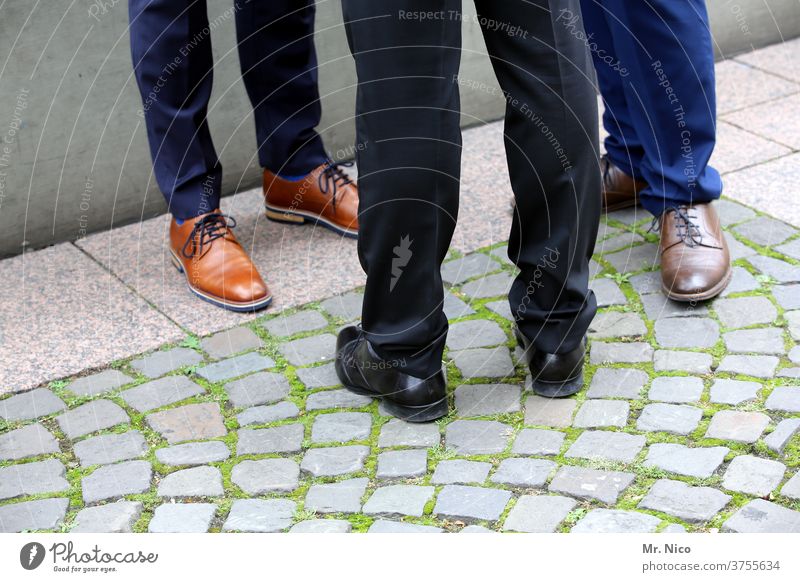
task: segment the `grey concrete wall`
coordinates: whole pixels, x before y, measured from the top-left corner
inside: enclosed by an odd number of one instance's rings
[[[0,5],[0,256],[10,255],[154,216],[166,210],[153,179],[143,122],[137,113],[141,105],[132,75],[127,32],[127,2],[123,0],[51,0],[35,3],[19,0],[7,0]],[[217,63],[210,115],[211,130],[225,169],[224,191],[230,193],[258,185],[260,173],[255,155],[255,139],[248,98],[241,84],[230,0],[209,0],[209,19],[216,24],[212,36]],[[350,158],[354,136],[353,107],[355,76],[345,39],[338,0],[318,1],[317,44],[324,115],[320,129],[331,154]],[[797,0],[710,0],[710,8],[718,57],[725,57],[800,35],[800,5]],[[494,82],[477,25],[470,21],[471,3],[465,1],[464,49],[461,76],[493,87]],[[463,90],[464,125],[496,119],[502,114],[502,100],[490,91]]]

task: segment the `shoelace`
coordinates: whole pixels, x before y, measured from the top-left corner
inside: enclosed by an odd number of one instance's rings
[[[602,183],[605,185],[609,183],[610,175],[611,162],[607,156],[603,156],[600,161],[603,165],[602,174]]]
[[[231,216],[221,213],[209,213],[201,218],[195,223],[192,231],[186,241],[182,249],[183,256],[188,259],[198,255],[202,256],[204,247],[217,239],[225,236],[229,230],[236,227],[236,220]]]
[[[319,190],[324,194],[330,193],[332,200],[332,205],[335,210],[337,199],[337,194],[340,189],[352,183],[352,179],[341,169],[344,167],[351,167],[355,164],[351,162],[336,163],[332,159],[325,162],[322,172],[319,175],[318,180]]]
[[[685,244],[690,247],[699,246],[702,242],[703,236],[698,225],[692,221],[698,216],[689,215],[690,207],[683,205],[665,209],[665,213],[674,212],[674,225],[677,231],[678,238]],[[660,225],[660,217],[656,216],[652,221],[648,232],[653,231],[658,232]]]

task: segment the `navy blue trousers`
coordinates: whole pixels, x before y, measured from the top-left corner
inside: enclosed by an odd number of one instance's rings
[[[222,169],[212,141],[206,117],[213,79],[213,59],[209,24],[205,0],[129,0],[131,47],[135,74],[143,102],[143,110],[156,179],[173,215],[179,219],[187,219],[215,209],[219,204]],[[320,136],[315,132],[321,113],[317,84],[317,62],[313,42],[314,0],[235,0],[231,10],[235,15],[239,57],[243,78],[254,112],[260,165],[274,172],[287,176],[304,175],[327,159]]]
[[[609,135],[604,144],[611,161],[625,172],[649,184],[641,195],[642,206],[655,215],[659,215],[666,208],[682,204],[707,202],[719,198],[723,186],[719,173],[708,165],[715,143],[716,115],[713,51],[705,0],[581,0],[587,42],[592,54],[605,107],[603,122]],[[579,16],[562,11],[558,20],[579,36]]]

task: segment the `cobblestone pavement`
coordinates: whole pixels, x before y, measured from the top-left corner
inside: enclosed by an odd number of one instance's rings
[[[800,531],[800,230],[726,199],[718,204],[735,259],[734,277],[724,295],[712,302],[692,305],[669,302],[660,292],[656,239],[643,212],[625,211],[609,214],[600,231],[591,282],[602,308],[591,327],[585,388],[572,399],[546,400],[530,394],[512,335],[506,293],[514,273],[502,244],[447,261],[442,272],[447,285],[445,308],[451,323],[446,360],[453,412],[438,423],[415,425],[391,419],[376,402],[339,387],[332,365],[336,330],[360,315],[360,296],[357,291],[281,313],[269,313],[246,325],[203,338],[191,336],[145,356],[117,362],[95,374],[62,380],[0,400],[0,531],[50,530],[63,531],[447,532]]]

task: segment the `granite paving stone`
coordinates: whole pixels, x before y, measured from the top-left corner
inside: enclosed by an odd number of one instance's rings
[[[776,251],[781,253],[796,260],[800,260],[800,238],[797,238],[789,242],[776,247],[775,248]]]
[[[618,234],[596,243],[595,250],[595,254],[608,254],[630,246],[635,243],[641,242],[644,240],[639,234],[629,231]]]
[[[0,435],[0,461],[15,460],[52,453],[60,452],[59,444],[53,435],[38,422]]]
[[[730,449],[722,446],[712,447],[688,447],[684,445],[672,443],[652,443],[649,448],[647,456],[643,462],[644,466],[657,467],[666,471],[683,475],[700,478],[710,477],[723,462]]]
[[[800,345],[796,345],[789,351],[788,356],[789,360],[796,364],[800,364]]]
[[[143,435],[138,430],[132,430],[124,433],[100,435],[76,442],[73,447],[74,454],[79,459],[82,466],[109,464],[125,460],[130,460],[142,457],[147,453],[149,448]]]
[[[784,222],[765,216],[760,216],[733,227],[732,230],[747,239],[759,245],[770,247],[776,246],[784,242],[798,232],[798,231]]]
[[[711,387],[709,400],[714,403],[728,404],[734,406],[757,399],[761,384],[750,381],[744,381],[720,378],[715,380]]]
[[[643,295],[641,298],[647,319],[655,320],[667,318],[684,317],[703,317],[708,315],[708,307],[704,304],[672,301],[661,292],[651,294]]]
[[[315,443],[344,442],[368,439],[372,426],[372,417],[370,413],[352,412],[338,412],[336,413],[320,414],[314,421],[311,431],[311,441]]]
[[[800,282],[800,266],[796,266],[781,260],[761,255],[756,255],[748,258],[749,262],[762,273],[769,276],[780,283],[795,283]]]
[[[184,376],[168,376],[148,382],[139,386],[122,391],[120,397],[132,408],[140,412],[146,412],[172,404],[205,393],[204,388]]]
[[[301,451],[305,427],[301,424],[288,424],[271,428],[257,429],[239,429],[238,433],[237,456],[275,453],[295,453]]]
[[[503,526],[504,531],[511,531],[531,533],[553,533],[577,504],[575,500],[568,497],[553,495],[527,495],[519,498],[514,506],[510,511]]]
[[[685,377],[681,376],[661,376],[653,379],[648,395],[649,399],[655,401],[677,403],[683,403],[698,402],[702,395],[704,387],[702,379],[689,376]]]
[[[645,444],[645,437],[640,435],[633,435],[621,432],[605,431],[583,431],[565,453],[565,457],[580,458],[595,460],[617,461],[627,463],[632,462],[643,448]]]
[[[290,459],[280,458],[271,458],[257,461],[247,460],[241,462],[234,466],[231,472],[231,481],[249,495],[260,495],[271,492],[283,492],[292,491],[299,486],[299,468],[296,462]]]
[[[511,426],[496,421],[458,420],[449,424],[446,429],[445,439],[446,447],[455,450],[458,454],[467,455],[494,454],[502,452],[506,449],[513,430]]]
[[[758,296],[756,297],[744,297],[724,299],[719,299],[714,302],[714,309],[723,326],[734,329],[759,324],[769,324],[777,318],[777,309],[766,297]]]
[[[263,325],[271,335],[282,338],[292,336],[301,333],[322,329],[328,326],[328,321],[322,314],[314,310],[305,310],[289,315],[283,315],[273,319],[266,321]]]
[[[348,322],[358,319],[361,315],[363,299],[363,293],[355,292],[351,292],[332,297],[321,302],[321,307],[328,313],[333,316]]]
[[[157,495],[161,497],[212,497],[224,495],[221,472],[217,467],[199,466],[173,472],[163,477],[157,486]]]
[[[637,274],[630,277],[629,282],[636,292],[640,295],[645,295],[662,292],[662,281],[660,271],[649,271],[643,273]]]
[[[18,421],[31,420],[52,414],[66,409],[65,403],[48,389],[39,388],[0,400],[0,418],[7,421]]]
[[[786,497],[793,499],[800,499],[800,473],[795,473],[795,475],[791,478],[782,486],[780,490],[780,494]]]
[[[566,435],[562,432],[544,429],[523,429],[519,433],[515,440],[511,450],[512,454],[527,455],[557,455],[563,444]]]
[[[790,367],[779,369],[776,374],[778,378],[787,378],[800,379],[800,366],[796,367]]]
[[[800,342],[800,310],[796,311],[789,311],[784,313],[784,317],[787,323],[790,335],[795,342]]]
[[[225,436],[227,433],[220,410],[219,405],[215,403],[203,403],[201,404],[191,404],[149,414],[145,418],[148,425],[157,432],[170,444],[174,444],[185,441],[209,439]]]
[[[508,384],[472,384],[459,386],[455,391],[455,407],[458,415],[463,417],[472,416],[481,416],[521,411],[520,399],[521,395],[521,387]]]
[[[433,510],[433,514],[446,519],[496,521],[501,516],[511,497],[511,491],[462,485],[445,485],[439,493]]]
[[[594,293],[596,298],[598,307],[603,308],[607,307],[627,304],[627,298],[616,283],[612,280],[608,278],[600,278],[590,281],[590,287]]]
[[[666,479],[660,479],[655,482],[646,495],[639,503],[638,507],[662,512],[691,523],[698,523],[707,521],[712,518],[727,505],[732,497],[714,488],[708,487],[691,486],[681,481]]]
[[[361,445],[346,446],[323,448],[314,448],[307,451],[301,463],[301,470],[315,477],[337,476],[361,471],[364,466],[364,462],[370,451],[368,447]]]
[[[728,440],[739,442],[750,443],[757,441],[770,421],[768,415],[758,412],[749,412],[733,410],[723,410],[714,414],[706,432],[705,438]]]
[[[311,485],[306,495],[304,507],[308,510],[320,513],[360,513],[362,502],[369,480],[365,478],[357,478],[331,483],[320,483]]]
[[[658,245],[651,243],[646,243],[641,245],[609,254],[604,257],[619,273],[624,274],[633,273],[647,269],[651,269],[659,265],[658,252]]]
[[[53,459],[48,459],[43,461],[12,465],[0,469],[0,500],[10,499],[21,496],[68,491],[71,486],[66,479],[65,467],[60,461]]]
[[[715,204],[720,219],[720,223],[725,227],[740,223],[753,218],[757,216],[753,210],[743,205],[728,199],[718,199]]]
[[[388,520],[375,520],[368,530],[368,533],[407,533],[411,534],[428,533],[441,533],[445,530],[436,527]]]
[[[772,391],[766,401],[765,407],[770,410],[777,410],[795,413],[800,412],[800,387],[786,386],[776,386]]]
[[[740,374],[760,378],[770,378],[774,377],[779,361],[778,357],[772,356],[746,355],[725,355],[716,370],[716,372],[726,372],[734,374]]]
[[[756,457],[751,455],[738,455],[730,463],[722,478],[722,486],[729,490],[741,492],[751,495],[761,497],[767,496],[781,483],[787,467],[778,461]]]
[[[300,522],[296,524],[289,529],[289,533],[310,533],[314,534],[325,533],[349,533],[352,529],[352,524],[346,520],[328,519],[314,519]]]
[[[781,455],[785,447],[788,443],[800,429],[800,418],[789,418],[780,421],[772,432],[765,436],[763,440],[769,449]]]
[[[514,277],[506,273],[497,273],[499,274],[489,275],[465,284],[461,288],[462,293],[471,299],[478,299],[494,297],[503,297],[507,296]]]
[[[119,501],[109,504],[84,508],[75,516],[74,526],[70,529],[70,533],[132,533],[134,524],[139,520],[143,509],[143,503],[136,501]]]
[[[264,424],[297,417],[300,413],[299,408],[293,402],[284,401],[273,405],[263,406],[258,406],[245,409],[236,416],[238,422],[240,426],[245,426],[257,424]]]
[[[166,503],[157,507],[148,526],[148,531],[152,533],[204,533],[208,531],[217,509],[216,505],[205,503]]]
[[[697,426],[702,416],[702,410],[693,406],[662,403],[653,403],[645,406],[637,420],[637,429],[641,431],[652,432],[662,431],[674,434],[685,435],[693,431]]]
[[[468,379],[484,377],[489,378],[502,378],[514,375],[515,371],[508,348],[500,346],[492,348],[477,348],[450,352],[450,356],[464,378]]]
[[[558,471],[550,483],[549,490],[555,493],[560,493],[581,499],[594,499],[607,504],[615,504],[619,495],[633,483],[635,475],[627,472],[602,470],[575,466],[562,466]]]
[[[195,351],[188,348],[178,347],[167,350],[155,352],[145,357],[133,360],[130,366],[143,375],[149,378],[156,378],[169,373],[182,367],[186,367],[195,366],[203,361],[202,355]]]
[[[126,495],[144,493],[149,490],[152,477],[152,467],[148,461],[135,460],[115,464],[102,466],[81,480],[82,493],[84,502],[88,504],[108,499],[118,498]]]
[[[218,441],[209,441],[205,442],[195,442],[182,444],[156,449],[156,458],[159,463],[170,466],[183,466],[200,465],[204,464],[224,461],[230,457],[230,451],[225,443]]]
[[[444,297],[442,308],[448,320],[452,320],[471,315],[477,312],[458,297],[451,293],[446,291]],[[507,311],[509,309],[506,301],[505,303]],[[487,304],[487,307],[494,310],[491,306]],[[500,304],[504,302],[496,302]]]
[[[645,371],[631,368],[598,368],[595,373],[586,393],[587,398],[615,398],[636,399],[640,397],[640,392],[649,380]]]
[[[745,269],[743,267],[735,266],[733,270],[732,278],[725,289],[720,295],[722,298],[732,294],[756,290],[760,287],[758,280]]]
[[[70,384],[66,386],[66,390],[77,396],[92,396],[116,390],[129,383],[133,382],[132,378],[116,370],[108,369],[91,375],[78,378]]]
[[[209,337],[202,339],[200,343],[203,350],[210,356],[215,359],[227,358],[241,352],[256,349],[263,347],[263,341],[250,329],[246,327],[237,327],[225,331],[219,332]]]
[[[554,474],[558,466],[555,462],[548,460],[528,458],[510,458],[502,460],[490,480],[494,483],[515,487],[536,488],[543,488],[549,477]]]
[[[461,350],[471,348],[478,348],[498,345],[506,342],[508,338],[502,328],[495,321],[480,319],[476,319],[452,324],[449,329],[446,342],[447,347],[451,350]]]
[[[781,307],[786,310],[793,310],[800,309],[800,284],[794,284],[790,285],[782,285],[774,286],[772,290],[773,295]]]
[[[749,353],[782,355],[786,353],[782,330],[778,328],[763,328],[759,329],[738,330],[726,333],[722,335],[728,352],[733,353]]]
[[[485,462],[471,461],[460,459],[440,461],[436,467],[431,480],[432,484],[481,484],[485,482],[492,467],[491,463]]]
[[[622,337],[635,337],[643,335],[647,333],[647,329],[643,321],[640,316],[634,313],[611,311],[600,311],[595,317],[590,324],[588,333],[591,338],[600,338],[604,339]]]
[[[433,498],[435,488],[430,486],[406,485],[389,485],[377,488],[363,506],[362,512],[369,515],[396,516],[422,516],[425,505]]]
[[[332,362],[319,366],[304,368],[298,368],[296,371],[298,378],[306,387],[312,389],[317,388],[337,386],[341,384],[335,372],[335,364]]]
[[[327,361],[333,360],[335,354],[336,336],[328,333],[299,339],[284,343],[279,346],[279,350],[289,363],[296,366],[304,366]]]
[[[325,390],[316,392],[309,395],[306,400],[306,410],[318,410],[342,408],[362,408],[372,403],[373,399],[367,396],[357,394],[347,389],[338,389],[334,390]]]
[[[680,371],[692,374],[711,374],[712,356],[704,353],[666,350],[657,350],[654,355],[653,362],[655,372],[674,371]]]
[[[452,285],[457,285],[475,277],[488,274],[498,270],[501,265],[484,253],[473,253],[465,257],[445,262],[441,268],[441,274],[443,282]]]
[[[95,400],[67,411],[56,417],[60,428],[69,439],[75,439],[88,434],[129,422],[129,418],[126,412],[117,404],[108,400]]]
[[[283,399],[289,394],[291,387],[287,378],[280,373],[268,372],[260,372],[228,383],[224,386],[233,407],[240,408],[273,403]]]
[[[69,504],[69,498],[49,498],[17,503],[8,504],[0,506],[0,533],[11,533],[40,530],[52,530],[57,528],[63,523]]]
[[[211,382],[218,382],[242,376],[267,369],[275,366],[275,362],[272,358],[254,352],[250,352],[198,368],[196,373]]]
[[[653,533],[661,521],[658,517],[635,511],[598,508],[590,511],[571,529],[571,533]]]
[[[754,499],[741,508],[723,523],[721,530],[725,532],[746,533],[800,533],[800,511],[795,511],[763,499]]]
[[[394,447],[398,446],[419,447],[432,447],[440,444],[441,436],[438,426],[433,423],[411,423],[396,419],[392,419],[381,427],[381,431],[378,440],[378,447]]]
[[[529,395],[525,402],[525,416],[524,421],[526,425],[536,425],[562,428],[571,426],[573,414],[577,405],[577,401],[571,398],[557,399],[553,399],[542,397],[535,395]]]
[[[630,407],[628,401],[594,399],[585,401],[580,408],[574,418],[573,425],[577,427],[587,428],[608,427],[624,427],[627,423]]]
[[[620,343],[608,342],[600,342],[596,341],[592,343],[590,353],[590,363],[601,365],[616,363],[639,363],[652,361],[654,349],[648,344],[643,342]]]
[[[420,477],[426,474],[427,468],[427,451],[423,449],[412,449],[410,450],[388,451],[380,453],[377,458],[377,464],[376,479],[411,478]]]
[[[291,526],[296,508],[296,502],[285,499],[238,499],[232,504],[230,512],[222,527],[222,531],[230,531],[264,533],[271,533],[283,531]]]
[[[714,346],[719,338],[719,326],[715,321],[709,318],[684,317],[682,318],[669,318],[657,320],[654,326],[656,340],[661,346],[669,348],[708,348]]]

